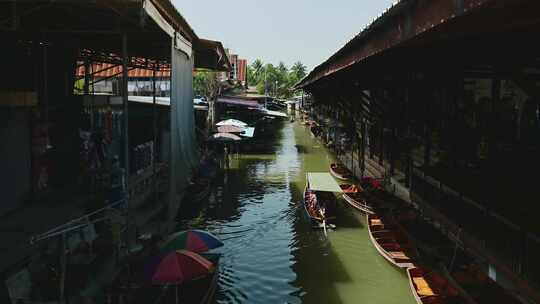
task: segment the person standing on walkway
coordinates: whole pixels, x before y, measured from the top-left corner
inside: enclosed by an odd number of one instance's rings
[[[225,145],[224,148],[224,167],[225,169],[229,169],[229,150],[227,145]]]

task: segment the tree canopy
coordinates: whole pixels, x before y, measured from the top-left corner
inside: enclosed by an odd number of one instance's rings
[[[294,63],[289,69],[285,63],[280,62],[276,65],[269,63],[265,64],[262,60],[257,59],[248,66],[247,71],[247,79],[248,85],[256,87],[259,94],[266,94],[280,98],[290,98],[293,94],[292,87],[306,75],[306,66],[299,61]],[[219,92],[220,85],[217,76],[216,72],[206,71],[201,72],[195,72],[193,82],[195,94],[210,98],[214,98]]]
[[[281,98],[289,98],[294,93],[290,90],[298,81],[305,77],[307,69],[305,65],[298,61],[289,69],[283,62],[279,62],[277,67],[270,63],[264,64],[261,59],[257,59],[252,64],[248,66],[247,78],[249,86],[256,86],[259,94],[265,94]]]

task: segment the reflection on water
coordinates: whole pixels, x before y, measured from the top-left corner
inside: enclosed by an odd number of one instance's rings
[[[223,254],[217,299],[218,303],[352,303],[401,304],[414,303],[405,274],[389,265],[375,250],[370,243],[363,216],[341,204],[338,212],[337,229],[325,236],[322,231],[313,231],[302,214],[303,209],[300,203],[305,182],[305,171],[326,171],[332,158],[317,140],[312,138],[305,127],[297,123],[277,122],[276,127],[277,136],[265,143],[262,149],[257,149],[257,153],[241,154],[234,158],[230,169],[215,182],[213,192],[206,203],[195,206],[185,201],[179,213],[179,228],[200,228],[209,230],[220,237],[226,245],[220,250]]]

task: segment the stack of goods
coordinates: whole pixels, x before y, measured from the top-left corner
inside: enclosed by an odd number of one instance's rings
[[[137,174],[141,174],[142,172],[153,164],[154,156],[154,141],[150,141],[145,143],[138,145],[133,148],[133,162],[134,170]]]

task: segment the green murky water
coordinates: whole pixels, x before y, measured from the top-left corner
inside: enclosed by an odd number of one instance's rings
[[[240,154],[233,159],[230,169],[217,179],[208,202],[195,206],[184,204],[179,217],[181,228],[194,227],[210,230],[224,240],[225,245],[220,251],[224,254],[221,262],[219,287],[216,299],[218,303],[354,303],[399,304],[415,303],[408,286],[406,274],[392,266],[377,253],[369,240],[364,216],[341,203],[338,212],[337,229],[329,232],[327,237],[322,231],[311,230],[304,216],[301,202],[305,181],[305,171],[326,171],[333,158],[318,141],[312,138],[308,129],[298,123],[275,123],[275,138],[267,138],[257,152]]]

